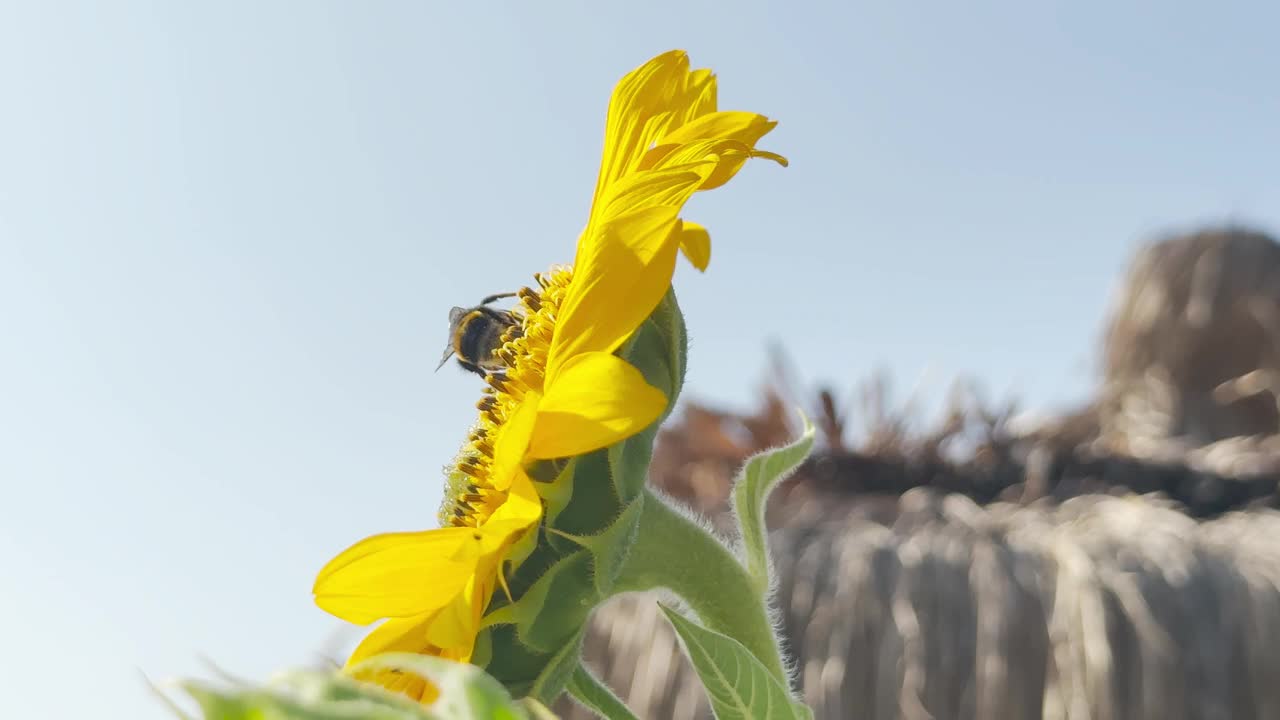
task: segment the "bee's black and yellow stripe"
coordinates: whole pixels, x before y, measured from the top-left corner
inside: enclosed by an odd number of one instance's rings
[[[507,310],[501,310],[488,307],[489,303],[501,298],[512,297],[516,293],[502,293],[485,297],[480,304],[469,308],[455,307],[449,312],[450,328],[450,339],[439,367],[453,355],[464,369],[485,376],[492,372],[502,372],[505,364],[496,356],[509,332],[519,332],[520,317]]]
[[[454,352],[461,358],[481,367],[489,361],[493,351],[501,345],[501,336],[511,323],[499,313],[487,308],[478,308],[472,310],[461,318],[458,330],[454,336]]]
[[[496,370],[501,368],[501,363],[493,356],[497,349],[501,347],[504,333],[518,321],[509,313],[482,306],[469,309],[458,321],[452,335],[452,348],[460,364],[467,369],[482,375],[488,370]]]

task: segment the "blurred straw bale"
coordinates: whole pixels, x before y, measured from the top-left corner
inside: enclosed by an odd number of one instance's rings
[[[1266,450],[1237,444],[1212,452],[1203,452],[1189,462],[1208,470],[1224,470],[1224,464],[1246,455],[1265,472],[1276,472],[1275,436],[1280,430],[1280,245],[1265,235],[1242,229],[1204,230],[1156,243],[1140,251],[1118,292],[1104,347],[1104,379],[1099,405],[1100,443],[1108,452],[1164,460],[1180,460],[1197,449],[1244,437],[1272,440]]]
[[[776,604],[796,666],[796,684],[820,718],[1091,718],[1172,720],[1280,717],[1280,652],[1280,542],[1280,512],[1231,513],[1198,523],[1169,503],[1140,497],[1083,496],[1060,503],[977,505],[964,496],[914,488],[897,500],[896,519],[887,525],[862,512],[832,522],[787,527],[773,534],[773,551],[780,574]],[[704,696],[651,596],[618,599],[597,613],[586,651],[590,663],[642,718],[710,718]]]

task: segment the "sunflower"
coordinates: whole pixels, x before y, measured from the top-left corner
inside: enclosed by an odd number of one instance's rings
[[[580,236],[573,265],[535,275],[536,287],[522,289],[513,313],[518,320],[496,353],[505,370],[488,375],[479,407],[479,419],[450,469],[438,530],[378,535],[365,539],[337,556],[320,572],[314,590],[320,608],[358,625],[385,619],[356,649],[347,665],[389,650],[424,653],[465,661],[471,657],[484,610],[510,568],[519,564],[535,546],[543,504],[524,467],[534,460],[574,457],[612,445],[645,429],[664,413],[669,399],[615,353],[655,309],[669,289],[679,251],[702,271],[710,261],[710,237],[705,229],[678,216],[693,193],[722,186],[752,157],[765,157],[786,165],[782,157],[755,149],[755,143],[777,124],[755,113],[716,111],[716,79],[709,70],[690,70],[686,53],[676,50],[658,56],[625,76],[615,88],[608,110],[602,163],[587,224]],[[419,680],[383,671],[371,680],[429,702],[434,690]]]

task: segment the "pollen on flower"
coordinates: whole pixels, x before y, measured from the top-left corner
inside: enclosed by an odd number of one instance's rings
[[[526,393],[532,391],[542,392],[546,364],[558,312],[572,277],[571,268],[561,267],[534,276],[538,288],[523,288],[518,292],[519,304],[511,310],[519,323],[504,335],[502,345],[495,353],[504,366],[501,371],[488,373],[482,396],[476,405],[479,415],[455,461],[445,468],[446,488],[438,519],[442,526],[479,527],[506,499],[506,492],[497,490],[490,479],[496,439]]]

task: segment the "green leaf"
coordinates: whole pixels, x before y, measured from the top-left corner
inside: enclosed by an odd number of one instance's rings
[[[575,635],[558,650],[535,680],[529,694],[537,700],[548,703],[554,702],[563,692],[575,669],[580,666],[582,641],[586,628],[585,621]]]
[[[765,523],[765,508],[768,497],[777,484],[790,475],[808,456],[814,443],[815,428],[802,412],[803,431],[799,439],[790,445],[761,452],[748,460],[735,482],[733,492],[733,509],[738,523],[745,564],[754,584],[762,594],[769,589],[769,561]]]
[[[580,664],[571,678],[567,688],[571,696],[582,705],[595,712],[607,720],[639,720],[617,696],[585,667]]]
[[[694,667],[708,694],[717,720],[806,720],[813,715],[806,707],[792,700],[787,688],[777,679],[737,640],[705,628],[664,606],[663,611],[679,636]]]

